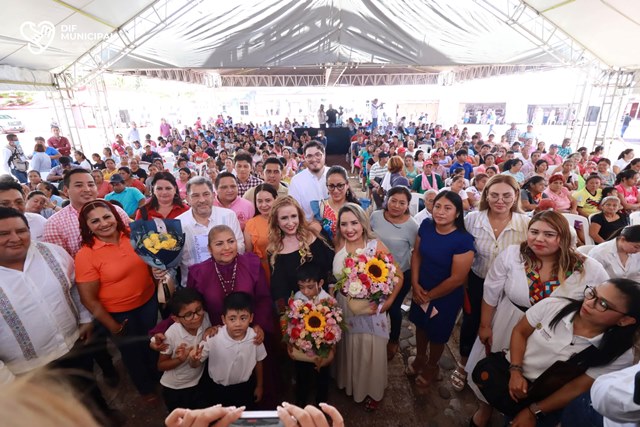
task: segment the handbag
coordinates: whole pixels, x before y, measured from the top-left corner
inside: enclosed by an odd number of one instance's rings
[[[528,380],[527,397],[517,402],[512,399],[509,393],[509,382],[510,378],[509,363],[504,352],[494,352],[478,362],[472,373],[472,379],[490,405],[507,416],[514,417],[523,409],[527,407],[532,403],[542,400],[555,392],[572,380],[585,373],[588,368],[593,365],[599,352],[595,346],[591,345],[579,353],[573,355],[566,361],[557,361],[544,371],[537,379],[532,382]]]

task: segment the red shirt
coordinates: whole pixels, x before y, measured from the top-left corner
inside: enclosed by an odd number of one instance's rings
[[[114,151],[116,152],[121,156],[125,154],[125,147],[116,142],[115,141],[112,145],[112,151]]]
[[[104,199],[105,195],[113,191],[112,187],[110,183],[106,181],[104,181],[101,185],[97,187],[98,189],[98,198],[100,198]]]
[[[171,210],[166,217],[162,216],[157,210],[149,208],[148,205],[144,205],[147,207],[147,218],[150,219],[156,218],[163,219],[174,219],[183,213],[189,210],[189,207],[185,205],[181,206],[177,205],[173,205]],[[141,213],[141,208],[136,211],[135,220],[139,220],[143,219]]]
[[[53,136],[48,139],[47,143],[50,147],[54,148],[59,151],[61,155],[66,156],[71,156],[71,146],[69,141],[65,136],[57,137]]]

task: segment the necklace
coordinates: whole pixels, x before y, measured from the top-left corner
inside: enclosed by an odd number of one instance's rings
[[[216,272],[224,292],[225,296],[229,295],[230,293],[234,291],[235,287],[237,268],[237,257],[234,261],[232,276],[230,280],[225,280],[220,272],[217,264],[214,259],[214,264]],[[231,286],[230,287],[230,291],[227,290],[227,285]]]

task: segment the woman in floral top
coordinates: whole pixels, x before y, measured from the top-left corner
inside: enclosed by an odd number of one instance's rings
[[[527,239],[519,245],[509,246],[495,258],[485,280],[479,333],[466,366],[467,372],[472,372],[478,361],[485,357],[487,348],[493,353],[509,347],[511,331],[523,316],[526,310],[548,296],[580,299],[585,286],[595,286],[607,280],[609,276],[604,269],[597,261],[579,254],[571,244],[571,235],[568,221],[561,214],[554,211],[544,211],[534,216],[528,226]],[[491,416],[491,408],[482,401],[480,407],[473,418],[475,425],[482,426],[487,425]],[[482,396],[472,380],[469,384],[478,397]]]

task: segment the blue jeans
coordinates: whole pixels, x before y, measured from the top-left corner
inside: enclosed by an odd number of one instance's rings
[[[129,311],[117,313],[110,313],[115,320],[121,324],[126,318],[128,322],[123,336],[112,336],[112,339],[122,354],[122,361],[139,393],[143,395],[154,392],[160,376],[157,366],[158,354],[149,348],[149,341],[148,332],[157,324],[158,310],[157,298],[155,292],[151,299],[141,306]]]
[[[567,405],[563,411],[561,425],[564,427],[603,427],[603,417],[593,408],[589,390],[577,397]]]
[[[371,132],[373,133],[377,130],[378,124],[378,118],[373,118],[371,124]]]
[[[25,184],[29,181],[28,180],[27,172],[23,171],[20,171],[16,169],[11,169],[11,173],[18,179],[20,183]]]

